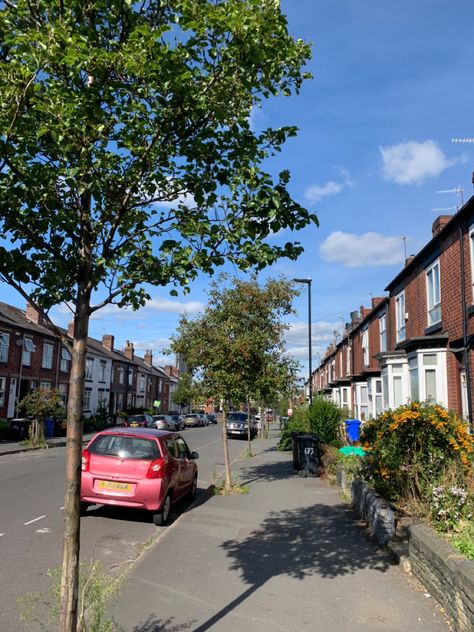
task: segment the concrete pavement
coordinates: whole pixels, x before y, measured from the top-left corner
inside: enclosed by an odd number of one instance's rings
[[[341,502],[338,490],[319,479],[302,479],[294,475],[290,453],[276,451],[277,433],[272,431],[270,439],[253,441],[254,458],[240,458],[232,467],[241,484],[249,485],[249,493],[230,496],[203,496],[200,501],[165,530],[158,540],[129,570],[115,612],[116,622],[128,632],[162,632],[193,631],[239,632],[245,628],[260,632],[315,630],[329,632],[447,632],[449,627],[437,605],[415,581],[403,573],[369,538],[365,529],[356,521],[349,506]]]

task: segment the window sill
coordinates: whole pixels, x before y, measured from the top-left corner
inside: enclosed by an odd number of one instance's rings
[[[439,321],[439,322],[432,325],[428,327],[424,330],[424,335],[432,335],[430,334],[436,333],[442,330],[443,328],[442,321]]]

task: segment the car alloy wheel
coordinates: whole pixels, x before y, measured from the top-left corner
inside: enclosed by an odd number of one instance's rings
[[[168,493],[165,498],[163,502],[162,506],[159,512],[155,513],[153,516],[153,521],[155,525],[160,526],[166,525],[169,519],[171,506],[171,495],[172,494]]]
[[[195,475],[193,479],[191,487],[189,493],[189,497],[192,501],[193,500],[196,498],[197,494],[197,475]]]

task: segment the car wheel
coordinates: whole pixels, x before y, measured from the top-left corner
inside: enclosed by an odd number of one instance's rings
[[[80,516],[85,516],[89,505],[88,503],[81,501],[80,504]]]
[[[171,495],[172,494],[168,493],[165,498],[163,502],[162,506],[159,512],[155,513],[153,516],[153,521],[155,525],[160,526],[166,525],[169,519],[171,507]]]
[[[193,479],[190,490],[188,494],[190,500],[195,500],[195,499],[197,495],[197,485],[198,479],[196,474]]]

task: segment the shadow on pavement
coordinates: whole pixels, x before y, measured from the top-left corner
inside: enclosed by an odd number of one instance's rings
[[[173,617],[165,620],[155,617],[155,615],[150,615],[145,621],[140,623],[133,628],[131,632],[181,632],[179,631],[189,630],[194,623],[194,620],[187,623],[177,624],[173,624]]]
[[[330,507],[326,505],[316,504],[310,507],[274,512],[265,519],[260,527],[247,533],[240,533],[237,539],[224,542],[222,546],[231,560],[229,570],[240,572],[241,578],[248,587],[243,593],[210,619],[195,629],[194,632],[203,632],[209,629],[272,578],[279,576],[288,576],[299,580],[316,575],[327,578],[333,578],[354,573],[362,569],[370,569],[380,572],[386,572],[391,565],[389,558],[377,549],[356,523],[351,510],[344,505]]]
[[[240,475],[243,483],[247,484],[258,480],[275,481],[290,478],[296,475],[293,467],[292,462],[271,462],[249,467],[241,470]]]

